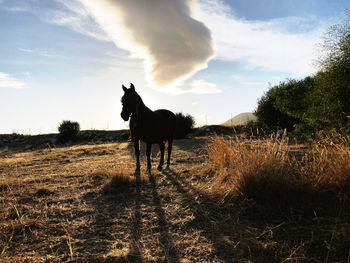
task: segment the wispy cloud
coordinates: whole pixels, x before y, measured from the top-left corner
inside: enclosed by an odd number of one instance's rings
[[[6,12],[7,11],[14,12],[26,12],[30,11],[30,8],[26,7],[21,7],[15,6],[17,7],[5,7]],[[0,0],[0,4],[1,4],[1,0]]]
[[[57,0],[41,2],[36,0],[25,0],[17,2],[8,2],[5,10],[12,12],[29,12],[35,15],[43,21],[47,23],[55,24],[68,27],[72,30],[93,38],[104,41],[111,41],[109,37],[94,20],[88,10],[77,0],[73,0],[69,1],[65,0]]]
[[[5,73],[1,72],[0,73],[0,88],[24,88],[27,84],[16,79],[12,77]]]
[[[45,57],[57,57],[64,58],[64,57],[57,54],[53,51],[44,49],[36,49],[22,48],[18,48],[19,51],[26,53],[37,55]]]
[[[75,9],[72,9],[71,12],[63,11],[54,11],[49,15],[41,16],[46,22],[55,24],[68,27],[70,29],[93,38],[103,41],[111,41],[110,37],[92,20],[91,16],[87,13],[82,12],[78,13],[74,13]]]
[[[321,31],[322,26],[316,21],[315,17],[300,18],[296,17],[290,17],[266,21],[250,21],[236,18],[233,14],[233,11],[220,0],[213,0],[209,1],[200,1],[195,12],[195,16],[204,21],[211,31],[216,49],[216,59],[240,62],[250,69],[258,68],[269,71],[275,71],[286,72],[296,74],[311,74],[314,70],[312,63],[316,56],[315,51],[315,46],[320,40]]]

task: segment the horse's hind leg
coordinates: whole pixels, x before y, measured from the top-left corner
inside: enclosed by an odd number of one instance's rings
[[[151,158],[150,160],[151,148],[152,144],[151,143],[147,143],[146,149],[147,163],[147,171],[150,172],[151,170]]]
[[[159,143],[159,145],[161,154],[160,157],[160,161],[159,165],[157,169],[160,171],[162,170],[162,167],[164,163],[164,154],[165,146],[163,142]]]
[[[172,149],[173,139],[169,139],[168,142],[168,155],[166,169],[169,169],[170,167],[170,162]]]

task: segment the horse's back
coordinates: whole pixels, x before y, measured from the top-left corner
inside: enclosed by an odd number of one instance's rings
[[[161,121],[163,121],[165,126],[166,125],[169,126],[171,128],[175,129],[176,123],[176,117],[174,113],[168,110],[164,109],[160,109],[153,112],[160,117]]]
[[[166,133],[169,136],[173,136],[176,126],[176,117],[174,113],[168,110],[164,109],[160,109],[155,111],[154,112],[154,113],[157,117],[157,125],[159,129],[162,133]]]
[[[168,110],[161,109],[153,112],[141,121],[139,125],[136,124],[137,137],[146,142],[155,143],[159,143],[165,141],[172,140],[174,136],[176,125],[176,118],[175,114]]]

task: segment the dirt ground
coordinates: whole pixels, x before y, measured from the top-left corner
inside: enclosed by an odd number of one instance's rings
[[[317,236],[317,230],[311,231],[315,221],[311,219],[298,219],[258,212],[252,216],[248,211],[255,204],[248,200],[230,206],[222,205],[204,194],[203,187],[209,187],[206,183],[208,175],[204,172],[208,161],[203,146],[208,138],[201,138],[178,140],[174,143],[171,169],[160,172],[156,170],[159,159],[154,158],[151,175],[145,171],[145,155],[142,156],[142,167],[140,175],[132,173],[135,167],[132,144],[127,142],[91,145],[85,145],[12,153],[8,151],[0,153],[0,262],[282,262],[304,262],[302,258],[295,258],[304,254],[305,244],[311,237],[311,232]],[[328,224],[331,230],[335,221],[320,218],[317,224]],[[325,251],[323,257],[332,262],[332,254]],[[297,220],[303,221],[293,236],[295,224]],[[153,146],[153,157],[157,154],[158,146]],[[300,230],[304,233],[301,237]]]

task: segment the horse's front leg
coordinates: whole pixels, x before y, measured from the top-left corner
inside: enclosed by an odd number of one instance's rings
[[[168,141],[168,157],[167,162],[166,169],[170,169],[170,163],[172,148],[173,140],[171,137]]]
[[[162,167],[164,163],[164,154],[165,146],[163,142],[159,143],[159,145],[161,154],[160,157],[160,161],[159,165],[157,169],[160,171],[162,170]]]
[[[138,138],[134,138],[134,146],[135,150],[136,164],[136,172],[139,172],[140,170],[140,159],[139,161],[140,153],[139,144],[139,140]]]
[[[151,148],[152,144],[151,143],[147,143],[146,149],[147,163],[147,171],[150,172],[151,170],[151,161],[150,157],[151,153]]]

